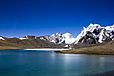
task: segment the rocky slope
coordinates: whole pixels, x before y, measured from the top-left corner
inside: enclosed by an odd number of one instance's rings
[[[84,26],[84,28],[81,32],[76,38],[76,42],[75,40],[74,44],[93,44],[102,43],[108,41],[110,41],[114,39],[114,25],[110,26],[102,27],[98,24],[90,24],[86,29]]]
[[[114,40],[106,43],[104,43],[97,45],[95,45],[87,47],[82,47],[84,48],[80,47],[82,48],[77,48],[69,50],[63,51],[59,51],[59,53],[70,54],[89,54],[102,55],[114,55]]]
[[[38,37],[34,36],[25,36],[27,37],[19,38],[8,38],[2,37],[5,39],[0,39],[0,49],[20,49],[33,48],[62,48],[63,45],[57,44],[53,44],[55,43],[50,42],[47,40],[43,40]]]

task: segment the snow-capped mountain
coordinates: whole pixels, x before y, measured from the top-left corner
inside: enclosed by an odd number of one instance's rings
[[[0,40],[5,40],[5,38],[1,36],[0,35]]]
[[[88,44],[86,43],[92,44],[101,43],[105,41],[110,41],[114,39],[114,25],[110,26],[102,27],[101,25],[97,24],[91,24],[87,27],[83,27],[83,29],[80,34],[76,37],[74,37],[69,33],[63,33],[65,34],[60,33],[56,33],[51,35],[43,36],[38,36],[40,37],[34,36],[26,36],[22,38],[18,38],[21,40],[25,40],[38,39],[50,42],[57,44],[80,44],[78,43],[84,44],[82,43]],[[6,40],[2,37],[0,37],[1,40]]]
[[[81,44],[85,43],[86,44],[87,43],[92,44],[101,43],[105,41],[110,41],[114,39],[114,25],[110,26],[102,27],[101,25],[97,24],[91,24],[87,27],[83,27],[83,29],[80,34],[76,37],[74,37],[69,33],[61,34],[63,33],[58,33],[46,36],[41,36],[40,39],[45,40],[47,40],[54,43],[59,44],[65,43],[66,44],[76,44],[83,43]]]
[[[97,24],[91,24],[87,27],[83,27],[83,29],[80,34],[76,37],[74,37],[69,33],[63,33],[65,34],[60,33],[56,33],[51,35],[43,36],[38,36],[40,37],[34,36],[26,36],[22,38],[18,38],[21,40],[30,39],[32,38],[33,39],[38,39],[38,38],[42,40],[51,42],[57,44],[81,44],[79,43],[84,44],[82,43],[89,44],[87,43],[92,44],[101,43],[105,41],[110,41],[114,39],[114,25],[110,26],[102,27],[101,25]],[[0,39],[4,40],[5,39],[1,38]]]
[[[49,36],[49,41],[55,43],[60,43],[58,44],[63,43],[63,40],[62,33],[55,33],[57,34],[53,34]]]
[[[26,36],[18,39],[22,40],[33,39],[37,39],[37,36],[30,36],[28,35]]]
[[[93,43],[98,43],[96,42],[101,43],[104,41],[109,41],[114,39],[114,25],[110,26],[103,27],[98,24],[91,24],[86,28],[84,27],[80,34],[76,37],[76,39],[75,44],[82,43],[88,43],[86,42]]]
[[[63,36],[63,40],[64,40],[66,44],[73,44],[74,43],[76,38],[74,38],[70,33],[66,33],[61,36]]]
[[[53,34],[49,36],[41,36],[40,39],[45,40],[47,40],[54,43],[59,44],[65,43],[66,44],[73,44],[75,42],[75,38],[69,33],[61,34],[63,33],[56,33],[54,34]]]

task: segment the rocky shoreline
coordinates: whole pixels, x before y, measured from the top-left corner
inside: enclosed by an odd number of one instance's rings
[[[56,53],[67,54],[82,54],[95,55],[114,55],[114,51],[103,51],[97,50],[99,51],[90,50],[92,51],[88,50],[86,50],[74,49],[76,50],[72,49],[74,50],[69,50],[65,51],[67,50],[63,51],[56,51]]]
[[[94,55],[92,54],[97,55],[114,55],[114,41],[111,41],[105,44],[100,44],[95,46],[85,47],[81,48],[77,48],[69,50],[57,51],[57,53],[68,54],[87,54]]]

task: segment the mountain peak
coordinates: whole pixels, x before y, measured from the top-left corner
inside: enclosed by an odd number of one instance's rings
[[[92,43],[103,43],[101,42],[106,41],[113,40],[114,36],[114,25],[110,26],[102,27],[98,24],[90,24],[86,29],[84,26],[84,28],[81,32],[76,38],[75,44],[79,43],[83,43],[90,42],[87,40],[91,40]],[[93,40],[92,41],[92,39],[93,39]],[[92,42],[93,41],[95,42]]]

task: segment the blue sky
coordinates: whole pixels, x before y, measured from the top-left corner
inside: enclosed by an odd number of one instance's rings
[[[0,35],[4,36],[13,37],[19,37],[27,35],[38,35],[36,36],[43,35],[49,35],[53,33],[59,32],[66,33],[64,32],[69,32],[75,36],[82,30],[83,26],[86,26],[90,24],[91,23],[98,23],[102,25],[110,25],[114,24],[114,0],[0,0]]]

